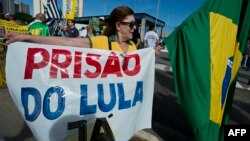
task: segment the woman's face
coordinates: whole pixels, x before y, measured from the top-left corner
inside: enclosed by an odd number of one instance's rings
[[[123,20],[116,23],[116,27],[118,34],[118,36],[120,36],[119,38],[123,39],[125,41],[132,39],[134,30],[136,29],[136,25],[134,15],[130,15],[126,16]]]

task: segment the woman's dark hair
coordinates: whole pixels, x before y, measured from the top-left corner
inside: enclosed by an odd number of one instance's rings
[[[120,6],[113,9],[113,10],[109,16],[107,20],[107,28],[105,28],[104,33],[104,35],[108,36],[112,35],[116,33],[116,22],[119,22],[123,20],[126,16],[130,15],[134,15],[134,11],[130,8],[126,6]]]

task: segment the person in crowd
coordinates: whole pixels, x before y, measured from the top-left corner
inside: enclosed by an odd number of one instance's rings
[[[140,34],[138,30],[138,25],[133,33],[133,36],[132,40],[135,44],[137,48],[137,49],[141,49],[142,48],[141,45],[141,38]]]
[[[100,35],[100,31],[99,33],[100,28],[99,30],[100,23],[99,19],[95,17],[92,17],[89,22],[90,28],[89,26],[89,30],[92,30],[93,37],[94,36]],[[89,33],[90,36],[88,37],[92,36],[90,32]]]
[[[83,38],[87,37],[87,26],[83,26],[79,31],[79,36]]]
[[[56,19],[56,21],[55,19],[53,25],[49,26],[50,37],[51,36],[64,36],[64,29],[65,31],[64,25],[64,21],[65,23],[64,19],[59,19],[61,20]]]
[[[103,34],[106,27],[106,22],[104,17],[99,17],[99,35],[102,35]]]
[[[159,44],[159,37],[157,33],[155,32],[155,28],[153,24],[150,24],[149,27],[149,31],[146,32],[144,38],[144,47],[147,48],[151,47],[154,48]]]
[[[10,22],[15,24],[19,24],[16,22],[15,16],[9,13],[6,13],[4,16],[5,19]]]
[[[70,46],[74,47],[91,48],[107,50],[114,50],[119,51],[123,53],[134,51],[137,49],[135,45],[131,40],[133,36],[133,33],[136,28],[134,13],[132,9],[126,6],[119,6],[114,9],[109,16],[108,20],[108,24],[105,30],[103,35],[91,37],[92,38],[70,38],[51,36],[47,37],[27,35],[15,33],[9,33],[5,35],[6,43],[9,44],[16,41],[24,41],[44,44],[59,45]],[[161,46],[158,45],[155,49],[156,53],[160,53]],[[109,42],[111,42],[111,43],[109,47]]]
[[[67,26],[65,30],[65,36],[67,37],[74,38],[79,37],[79,32],[77,28],[75,26],[75,21],[73,20],[68,20],[67,22]]]
[[[241,63],[241,67],[242,69],[246,69],[247,59],[248,59],[247,50],[243,52],[243,57]]]
[[[246,58],[247,56],[246,69],[244,70],[249,71],[250,69],[250,39],[248,39],[247,45],[247,49]]]
[[[50,35],[48,26],[45,24],[46,20],[46,18],[44,14],[40,13],[36,14],[36,19],[28,25],[28,30],[30,34],[35,35],[44,36],[48,36]]]
[[[87,27],[87,36],[85,37],[94,37],[95,35],[95,31],[92,25],[93,24],[88,24],[90,25],[87,25],[86,29]]]

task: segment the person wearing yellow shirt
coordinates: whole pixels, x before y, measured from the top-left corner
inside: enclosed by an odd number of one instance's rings
[[[126,55],[126,53],[136,51],[137,49],[136,45],[132,42],[133,32],[134,32],[136,28],[136,24],[133,10],[130,8],[126,6],[119,6],[114,9],[109,16],[108,21],[107,27],[105,29],[103,35],[100,35],[87,38],[76,38],[58,37],[54,36],[46,37],[27,35],[14,33],[10,33],[6,34],[5,39],[7,40],[6,43],[9,44],[16,41],[25,41],[44,44],[59,45],[74,47],[91,48],[103,50],[108,50],[117,51],[121,53],[121,55]],[[159,44],[159,46],[155,48],[156,54],[160,53],[161,46]]]

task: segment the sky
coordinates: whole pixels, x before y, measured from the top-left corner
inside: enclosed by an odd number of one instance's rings
[[[136,13],[146,13],[159,19],[165,22],[167,32],[171,32],[175,29],[174,28],[181,24],[183,20],[187,18],[190,15],[197,9],[206,1],[204,0],[84,0],[85,7],[84,12],[85,16],[106,15],[110,14],[111,11],[116,7],[120,5],[125,5],[131,7],[134,11]]]
[[[167,32],[171,33],[174,29],[176,27],[182,23],[185,19],[201,6],[205,1],[206,0],[84,0],[84,16],[92,16],[105,15],[109,15],[112,10],[113,9],[118,6],[125,5],[131,7],[134,11],[136,13],[146,13],[161,20],[165,22]],[[30,14],[33,15],[33,0],[15,0],[15,1],[24,3],[30,5]],[[62,0],[58,0],[58,4],[59,10],[62,6]]]

